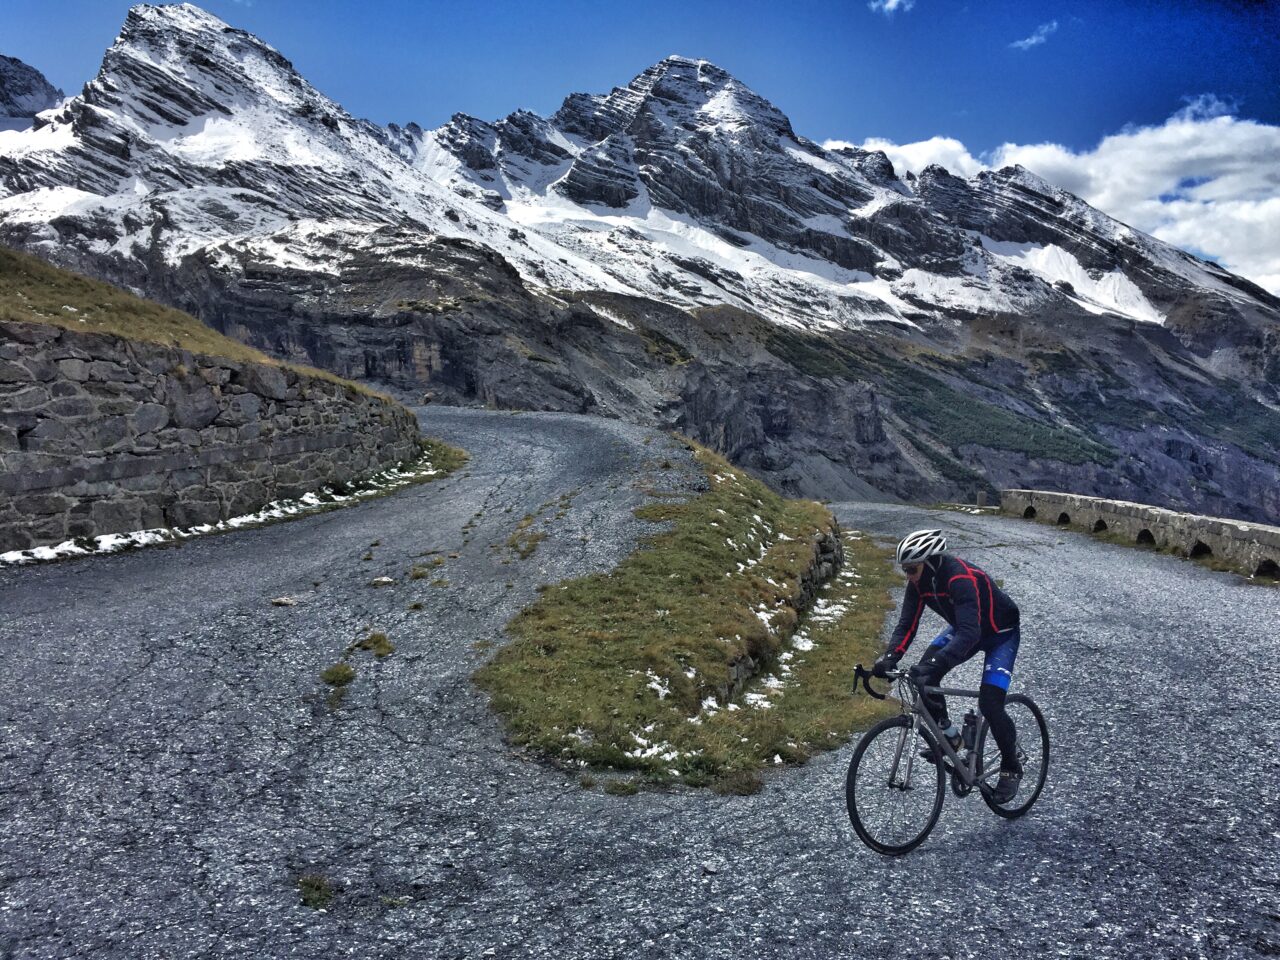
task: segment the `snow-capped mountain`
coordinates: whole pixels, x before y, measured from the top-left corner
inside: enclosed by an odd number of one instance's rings
[[[882,323],[910,326],[980,314],[1016,314],[1072,308],[1164,324],[1170,309],[1198,287],[1247,303],[1225,272],[1131,230],[1017,168],[964,182],[933,167],[918,180],[899,180],[884,155],[854,150],[827,151],[798,135],[779,109],[713,64],[671,56],[605,96],[572,94],[549,120],[521,110],[494,124],[459,115],[441,129],[382,128],[355,118],[307,83],[275,49],[193,6],[134,7],[95,79],[60,112],[40,118],[38,129],[0,143],[1,216],[6,233],[31,247],[62,212],[90,222],[81,254],[119,259],[123,278],[129,261],[176,260],[211,243],[277,232],[300,220],[401,225],[482,242],[512,262],[528,281],[545,287],[626,292],[687,306],[727,304],[808,328],[855,328]],[[283,244],[282,257],[309,256],[303,244]]]
[[[778,108],[712,63],[671,56],[606,95],[571,94],[549,119],[522,110],[493,123],[459,115],[437,130],[360,121],[314,88],[273,47],[189,4],[135,7],[82,94],[38,116],[32,131],[0,133],[0,240],[190,309],[211,324],[268,349],[410,391],[427,386],[452,400],[600,411],[670,424],[711,442],[794,491],[946,495],[987,483],[1058,486],[1183,503],[1251,516],[1280,517],[1272,406],[1280,400],[1280,301],[1245,281],[1128,227],[1018,167],[963,180],[938,167],[900,178],[883,153],[825,149],[799,135]],[[957,404],[984,411],[977,431],[954,421]],[[1142,463],[1118,453],[1149,446]]]
[[[0,130],[24,129],[30,125],[30,120],[39,112],[54,106],[63,98],[63,93],[55,87],[37,70],[16,58],[0,55]]]
[[[598,269],[535,237],[518,244],[508,239],[513,225],[479,204],[471,204],[407,167],[389,145],[385,130],[354,117],[309,85],[274,48],[189,4],[133,7],[117,41],[107,52],[97,77],[62,109],[40,116],[33,131],[0,135],[0,223],[10,240],[97,268],[127,280],[157,260],[173,264],[189,253],[227,240],[277,233],[305,220],[329,224],[411,224],[431,234],[463,236],[499,247],[506,258],[531,273],[541,270],[549,284],[608,285]],[[70,234],[51,225],[62,217],[74,218],[79,227]]]
[[[492,125],[460,114],[439,130],[394,129],[414,167],[602,264],[622,281],[648,295],[685,303],[729,303],[802,325],[854,327],[877,322],[908,324],[951,316],[1075,308],[1164,324],[1171,308],[1201,288],[1245,305],[1260,292],[1219,269],[1129,228],[1017,167],[963,181],[934,166],[919,179],[898,179],[884,154],[850,149],[828,151],[796,134],[779,109],[713,64],[671,56],[605,96],[571,95],[549,120],[521,110]],[[635,262],[648,263],[663,279],[656,288],[635,275]]]

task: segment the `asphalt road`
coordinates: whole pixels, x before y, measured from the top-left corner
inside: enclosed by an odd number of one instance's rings
[[[453,477],[329,514],[161,549],[0,572],[0,957],[692,957],[1247,957],[1280,955],[1280,608],[1276,592],[1195,565],[1016,520],[871,504],[837,504],[840,520],[888,539],[925,524],[945,527],[960,553],[1002,579],[1025,613],[1015,684],[1042,704],[1054,743],[1049,785],[1031,815],[1011,824],[992,816],[978,798],[949,799],[937,831],[906,859],[887,860],[860,846],[843,812],[843,779],[851,746],[770,776],[762,794],[719,798],[703,790],[610,797],[510,749],[469,677],[507,621],[545,583],[614,564],[647,528],[632,516],[648,485],[695,488],[700,476],[686,453],[663,436],[620,423],[562,416],[426,409],[426,431],[469,448],[473,462]],[[398,649],[381,662],[362,652],[346,700],[331,710],[319,674],[369,628],[385,631]],[[522,561],[505,543],[524,514],[537,514],[550,536]],[[305,873],[328,877],[338,894],[324,912],[301,905],[296,880]],[[445,557],[426,579],[408,580],[409,566]],[[293,608],[269,604],[283,594],[299,599]]]

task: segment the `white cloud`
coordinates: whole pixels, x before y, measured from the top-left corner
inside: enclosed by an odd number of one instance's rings
[[[1058,22],[1054,20],[1040,25],[1031,35],[1021,40],[1013,42],[1008,46],[1024,51],[1045,43],[1048,37],[1058,29]]]
[[[1128,127],[1103,139],[1093,150],[1077,152],[1058,144],[1004,144],[989,153],[975,156],[958,140],[941,137],[906,145],[872,138],[857,146],[886,152],[899,174],[909,171],[918,173],[931,163],[939,163],[957,175],[972,176],[981,170],[1018,164],[1082,198],[1105,213],[1176,246],[1216,260],[1226,268],[1280,295],[1280,127],[1231,116],[1231,106],[1209,95],[1191,101],[1160,126]],[[827,147],[846,146],[844,141],[830,141]]]
[[[900,175],[907,170],[918,173],[931,164],[938,164],[957,174],[970,177],[987,168],[985,163],[974,157],[960,141],[946,137],[934,137],[929,140],[900,145],[884,139],[872,138],[861,144],[853,144],[843,141],[828,141],[824,146],[829,149],[850,146],[866,150],[881,150],[887,155]]]
[[[870,0],[869,7],[872,11],[885,13],[887,15],[891,15],[900,10],[904,12],[911,10],[916,0]]]

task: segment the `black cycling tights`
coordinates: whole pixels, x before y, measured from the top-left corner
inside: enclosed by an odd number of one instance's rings
[[[1018,770],[1018,764],[1016,758],[1016,735],[1015,726],[1005,710],[1007,691],[1001,687],[985,683],[980,686],[978,702],[980,711],[989,723],[991,733],[1000,749],[1002,760],[1001,767],[1005,770]]]
[[[1017,770],[1016,751],[1016,735],[1015,726],[1005,710],[1006,690],[992,684],[982,683],[979,690],[978,704],[980,712],[988,721],[992,735],[1001,753],[1002,769]],[[949,724],[945,700],[940,694],[926,696],[926,705],[937,722],[945,729]],[[922,679],[927,686],[939,686],[950,667],[936,662],[931,662],[927,654],[920,663],[924,666],[933,668]]]

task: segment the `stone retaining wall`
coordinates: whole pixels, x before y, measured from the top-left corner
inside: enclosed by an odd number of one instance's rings
[[[799,620],[812,607],[819,591],[842,566],[844,554],[838,523],[833,522],[830,529],[822,531],[814,542],[812,559],[800,578],[795,593],[786,601],[795,611]],[[726,703],[738,696],[763,665],[755,658],[745,654],[729,664],[727,681],[718,691],[721,703]]]
[[[1116,536],[1193,558],[1215,558],[1250,576],[1280,577],[1280,527],[1183,513],[1137,503],[1037,490],[1003,490],[1001,496],[1001,511],[1006,514],[1079,528],[1094,533]]]
[[[416,417],[404,407],[292,369],[194,354],[183,350],[47,325],[0,321],[0,552],[58,543],[63,540],[158,527],[189,527],[252,512],[275,499],[296,497],[325,485],[353,481],[419,454]]]

